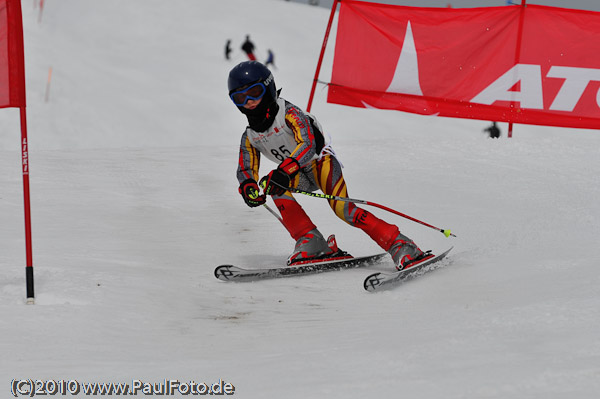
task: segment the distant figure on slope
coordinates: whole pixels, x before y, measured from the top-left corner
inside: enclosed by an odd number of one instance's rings
[[[246,35],[245,41],[243,43],[241,47],[241,48],[247,55],[249,59],[253,61],[257,59],[256,58],[254,54],[255,45],[250,40],[249,35]]]
[[[494,121],[491,126],[490,126],[483,130],[486,132],[488,132],[490,138],[499,138],[501,134],[500,130],[497,126],[497,123]]]
[[[230,55],[232,51],[231,44],[231,39],[228,39],[225,46],[225,56],[226,60],[230,60]]]
[[[302,261],[335,257],[340,255],[333,235],[326,240],[287,188],[296,188],[312,192],[319,189],[326,194],[347,197],[347,189],[342,172],[342,167],[329,143],[325,139],[322,128],[316,118],[279,96],[271,71],[261,63],[254,61],[245,61],[234,67],[230,72],[228,79],[229,96],[240,112],[247,116],[248,124],[242,135],[237,172],[239,192],[248,206],[255,207],[265,204],[267,195],[271,195],[280,212],[283,224],[296,243],[294,250],[288,259],[288,264]],[[361,229],[381,247],[391,255],[398,269],[403,269],[416,260],[423,258],[424,254],[411,239],[401,234],[397,226],[389,224],[350,202],[329,200],[330,206],[337,216],[350,225]],[[279,165],[260,180],[265,192],[261,194],[258,182],[261,155]]]
[[[269,67],[269,65],[271,65],[277,69],[274,62],[274,54],[271,49],[268,49],[268,54],[267,59],[265,63],[265,66]]]

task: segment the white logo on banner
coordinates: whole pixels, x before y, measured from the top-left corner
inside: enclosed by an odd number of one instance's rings
[[[392,81],[386,91],[390,93],[412,94],[422,96],[423,94],[421,89],[419,80],[418,61],[417,53],[411,26],[410,21],[408,21],[402,49],[400,53]]]
[[[419,81],[419,60],[410,22],[406,23],[406,32],[396,67],[392,80],[385,93],[411,94],[419,96],[423,96],[423,90],[421,90],[421,84]],[[378,108],[362,101],[364,108]],[[439,112],[430,115],[437,116]]]
[[[423,96],[422,90],[420,85],[418,65],[418,56],[410,22],[408,21],[405,35],[402,47],[396,66],[393,78],[386,91],[388,93],[406,94]],[[363,101],[362,102],[365,108],[377,108]]]

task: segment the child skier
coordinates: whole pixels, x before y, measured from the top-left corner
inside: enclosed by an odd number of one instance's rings
[[[296,242],[294,250],[288,260],[288,264],[307,260],[328,258],[336,255],[337,247],[332,236],[331,247],[287,188],[296,188],[311,192],[318,189],[329,195],[347,197],[347,189],[340,164],[330,146],[325,141],[320,124],[314,117],[279,96],[271,71],[258,61],[245,61],[234,67],[228,76],[228,87],[231,100],[247,118],[249,124],[242,135],[237,172],[240,193],[248,206],[256,207],[266,203],[266,195],[271,195],[280,213],[285,227]],[[350,202],[330,200],[329,204],[337,216],[350,225],[361,229],[381,247],[390,254],[399,271],[425,256],[409,237],[402,235],[397,226],[389,224]],[[261,195],[258,182],[261,154],[279,165],[260,180],[265,192]]]

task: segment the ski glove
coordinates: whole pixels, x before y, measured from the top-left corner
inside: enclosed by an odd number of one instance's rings
[[[260,190],[257,183],[254,179],[247,179],[240,184],[239,188],[239,192],[242,196],[246,204],[250,207],[256,207],[262,205],[266,203],[266,198],[265,194],[260,195]]]
[[[284,194],[290,186],[292,180],[300,170],[300,166],[296,159],[291,157],[285,159],[280,165],[266,176],[261,179],[261,186],[264,187],[264,191],[265,195],[280,196]]]

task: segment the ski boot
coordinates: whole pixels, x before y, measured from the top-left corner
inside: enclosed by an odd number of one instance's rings
[[[321,233],[317,229],[313,229],[297,240],[294,251],[287,260],[288,265],[303,263],[312,263],[312,261],[322,260],[334,258],[339,259],[351,258],[351,256],[338,248],[334,235],[330,236],[326,242]]]
[[[399,271],[409,267],[413,263],[424,258],[428,255],[419,249],[415,243],[407,237],[398,232],[398,235],[390,248],[387,252],[391,255],[396,267]]]

